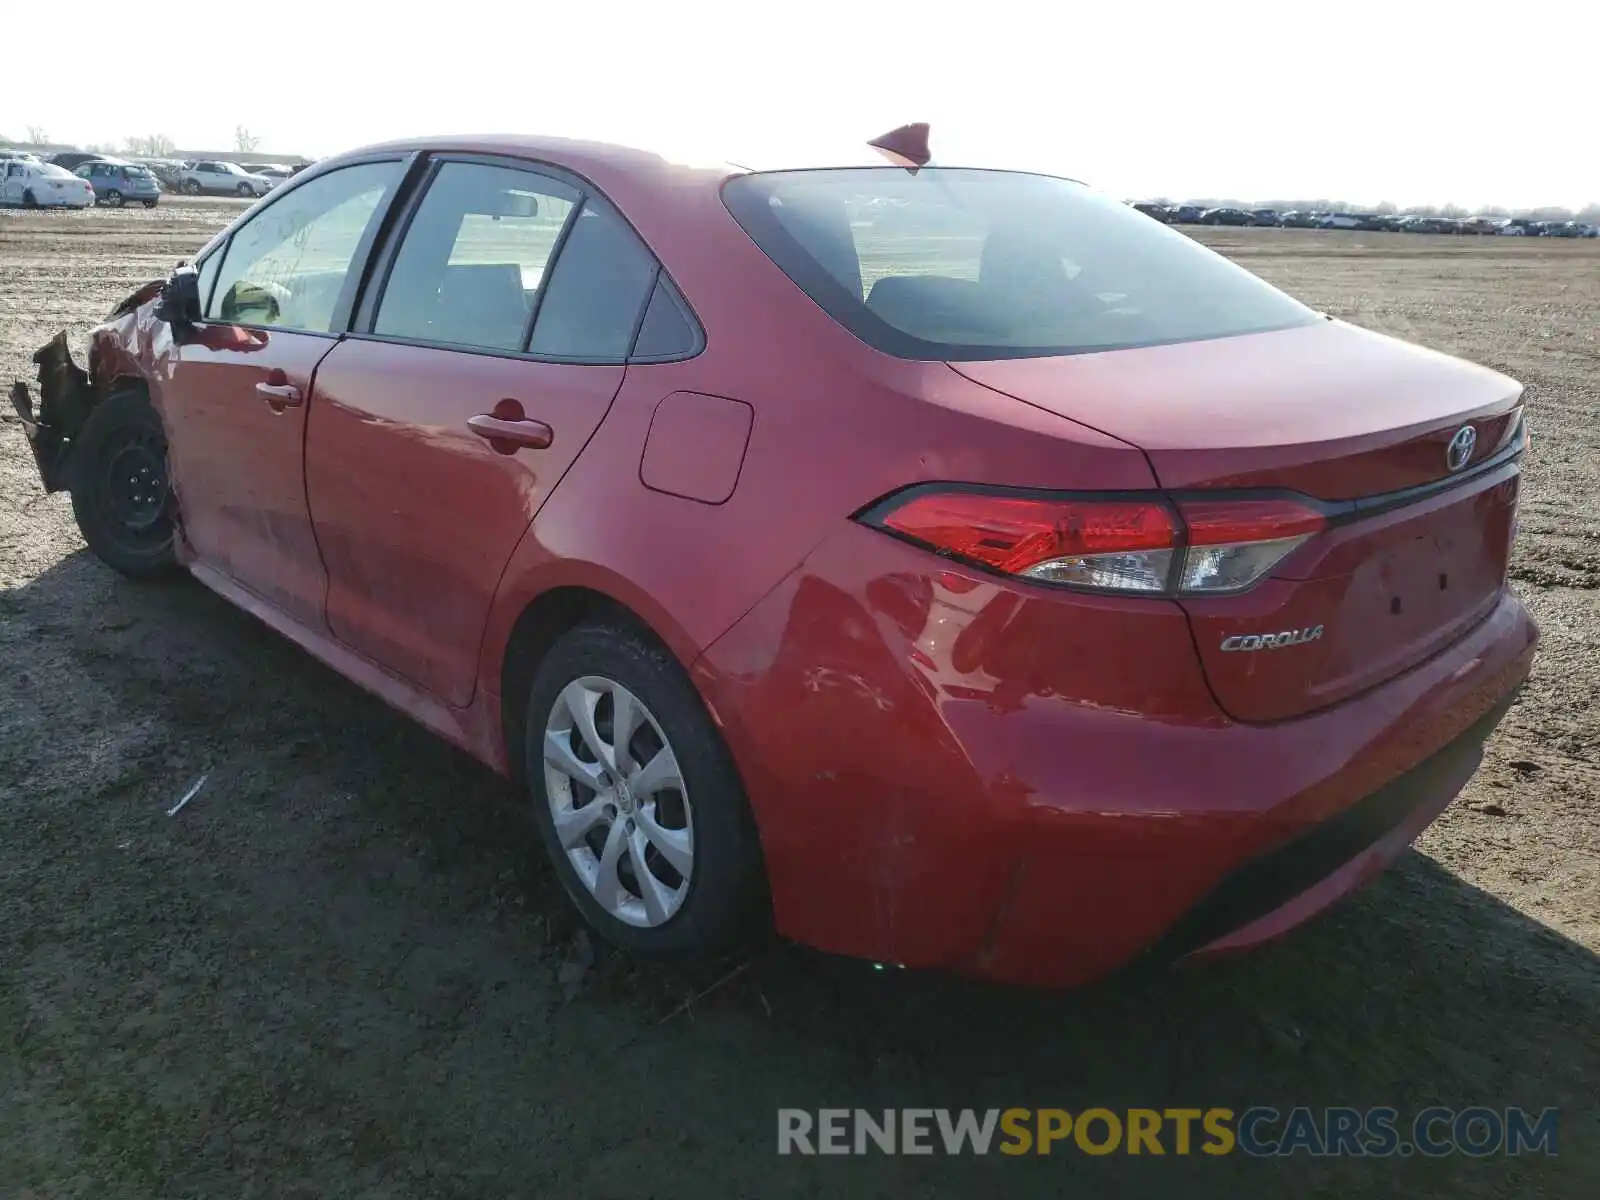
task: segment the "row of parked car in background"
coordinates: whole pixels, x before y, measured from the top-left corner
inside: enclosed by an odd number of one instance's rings
[[[1287,211],[1225,207],[1205,208],[1197,205],[1136,202],[1132,207],[1164,223],[1230,226],[1341,229],[1381,232],[1586,238],[1600,237],[1600,228],[1584,222],[1472,216],[1457,218],[1435,216],[1345,212]]]
[[[153,209],[163,193],[236,196],[248,199],[259,198],[303,168],[270,164],[242,164],[218,160],[178,160],[122,157],[75,151],[62,152],[43,159],[28,151],[0,149],[0,203],[30,208],[106,206],[119,207],[134,203]]]

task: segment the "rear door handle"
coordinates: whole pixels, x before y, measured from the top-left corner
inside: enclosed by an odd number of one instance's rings
[[[492,413],[475,415],[468,418],[467,425],[470,431],[486,440],[498,454],[513,455],[521,448],[546,449],[553,443],[553,429],[543,422],[527,418],[520,404],[514,400],[501,400]]]

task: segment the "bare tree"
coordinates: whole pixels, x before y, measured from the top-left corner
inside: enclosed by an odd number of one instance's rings
[[[31,144],[42,145],[50,143],[50,137],[45,127],[30,125],[27,129],[28,140]]]
[[[257,136],[252,134],[246,127],[241,124],[236,128],[235,135],[236,149],[240,152],[250,152],[257,149],[261,139]]]
[[[129,137],[126,142],[126,147],[129,154],[140,157],[161,158],[171,157],[175,151],[175,144],[171,138],[164,134],[151,134]]]

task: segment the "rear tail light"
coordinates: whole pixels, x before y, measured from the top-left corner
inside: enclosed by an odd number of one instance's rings
[[[962,490],[919,490],[883,501],[860,515],[865,523],[951,559],[1005,575],[1102,592],[1157,594],[1224,594],[1247,590],[1325,525],[1325,517],[1312,506],[1291,499],[1185,500],[1174,506],[1161,497],[1030,497],[998,492]]]
[[[1324,515],[1297,501],[1285,499],[1233,501],[1215,500],[1184,501],[1179,506],[1189,537],[1177,588],[1180,592],[1194,594],[1234,593],[1256,583],[1284,558],[1326,525]]]
[[[1044,500],[974,492],[932,492],[914,496],[869,522],[946,556],[1001,573],[1044,581],[1119,591],[1161,592],[1167,587],[1177,535],[1173,512],[1164,505],[1145,500],[1111,501]]]

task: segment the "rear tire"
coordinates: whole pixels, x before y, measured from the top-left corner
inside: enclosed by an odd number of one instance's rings
[[[662,956],[717,954],[754,941],[770,929],[770,910],[758,834],[732,757],[688,677],[666,651],[645,633],[621,619],[577,626],[560,637],[539,665],[531,685],[523,752],[536,823],[561,883],[590,926],[609,941],[642,954]],[[613,744],[623,706],[634,714],[621,748]],[[586,736],[579,709],[588,713]]]
[[[155,199],[147,199],[142,202],[144,207],[148,209],[153,209],[157,207],[158,201]]]
[[[167,473],[167,446],[162,419],[142,393],[127,391],[113,394],[91,411],[71,448],[69,483],[75,520],[89,547],[101,560],[130,579],[149,580],[171,577],[179,572],[174,550],[175,508]]]

